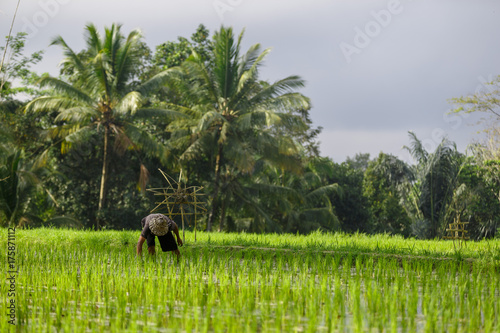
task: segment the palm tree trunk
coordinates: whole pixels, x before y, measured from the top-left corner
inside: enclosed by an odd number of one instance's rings
[[[11,213],[11,215],[7,217],[9,222],[8,223],[9,228],[11,226],[16,227],[17,218],[19,207],[20,200],[18,190],[17,188],[16,195],[16,201],[15,206]]]
[[[431,209],[430,207],[431,213],[431,234],[432,232],[431,238],[435,238],[437,233],[436,231],[437,229],[435,223],[434,201],[433,173],[433,171],[431,167],[430,175],[431,181],[430,190],[431,192],[430,197],[431,203],[430,201]]]
[[[9,202],[10,198],[6,200],[8,200],[5,205],[7,209],[3,211],[6,216],[8,223],[8,227],[16,227],[17,218],[20,204],[20,188],[19,181],[20,183],[19,174],[19,153],[16,153],[15,157],[11,165],[11,174],[6,178],[11,178],[7,186],[11,185],[10,186],[10,192],[15,201],[13,202]],[[13,205],[9,204],[13,203]]]
[[[101,214],[105,204],[107,186],[108,170],[108,151],[109,131],[109,127],[105,125],[104,140],[104,144],[103,163],[101,177],[101,182],[99,198],[98,213],[96,220],[96,230],[99,230],[101,226],[101,221],[102,217]]]
[[[221,216],[220,218],[218,231],[221,232],[222,232],[226,213],[227,198],[222,201],[221,212]]]
[[[215,174],[214,187],[214,191],[212,199],[212,207],[207,224],[207,231],[209,232],[211,231],[211,227],[214,221],[217,210],[217,204],[218,196],[220,185],[219,186],[220,178],[220,167],[222,156],[222,143],[218,143],[218,152],[216,158]]]

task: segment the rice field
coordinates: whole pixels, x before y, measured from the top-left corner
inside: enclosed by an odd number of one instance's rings
[[[135,247],[140,231],[105,231],[101,232],[48,229],[16,230],[15,239],[15,314],[16,326],[10,324],[7,314],[1,314],[0,332],[362,332],[500,332],[500,240],[471,242],[461,249],[450,241],[416,241],[383,235],[375,236],[316,233],[308,236],[198,233],[196,243],[192,232],[186,232],[186,246],[181,248],[182,257],[178,263],[171,253],[159,253],[152,258],[145,252],[142,258],[135,257]],[[10,281],[1,284],[1,308],[5,310],[11,301],[9,295]],[[1,249],[8,249],[6,229],[1,229],[4,236],[0,241]],[[7,263],[7,251],[1,250],[1,261]]]

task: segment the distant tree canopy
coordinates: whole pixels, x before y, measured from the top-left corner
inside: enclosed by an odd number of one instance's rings
[[[177,42],[168,41],[157,46],[152,61],[152,65],[160,70],[164,70],[170,68],[181,65],[194,51],[203,59],[208,60],[210,53],[212,50],[212,44],[209,37],[209,32],[203,24],[200,24],[195,33],[193,33],[190,40],[184,37],[179,36]]]

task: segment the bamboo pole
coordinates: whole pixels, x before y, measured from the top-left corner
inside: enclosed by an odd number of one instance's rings
[[[0,64],[0,74],[4,65],[5,60],[9,45],[11,37],[12,37],[12,32],[14,24],[17,14],[21,0],[18,0],[17,4],[12,21],[11,22],[10,29],[7,38],[6,43]],[[2,79],[1,86],[2,88],[5,82]]]
[[[185,236],[184,219],[184,209],[182,203],[181,205],[181,217],[182,223],[183,239],[183,243],[185,243]]]
[[[185,217],[189,217],[189,221],[191,221],[191,216],[194,215],[195,223],[194,222],[195,239],[195,243],[197,239],[197,218],[199,213],[206,213],[205,202],[197,200],[199,195],[203,196],[204,194],[199,192],[204,188],[199,186],[183,187],[181,184],[182,170],[178,181],[175,180],[160,169],[159,170],[166,180],[169,186],[164,188],[152,188],[147,190],[151,192],[156,196],[161,196],[165,199],[155,202],[156,206],[151,212],[159,211],[162,206],[166,206],[170,219],[171,217],[181,215],[183,234],[183,240],[185,243],[185,222],[184,224]],[[183,205],[189,205],[193,207],[194,212],[186,212]]]
[[[196,233],[197,217],[197,195],[194,195],[194,226],[194,238],[196,244]]]

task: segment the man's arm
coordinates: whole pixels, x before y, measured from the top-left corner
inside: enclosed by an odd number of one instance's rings
[[[146,238],[145,238],[141,236],[140,235],[139,240],[137,244],[137,255],[140,256],[142,255],[142,249],[143,245],[146,240]]]
[[[181,246],[183,245],[183,243],[181,239],[179,234],[179,230],[177,225],[176,223],[172,221],[172,230],[176,236],[178,245]]]

